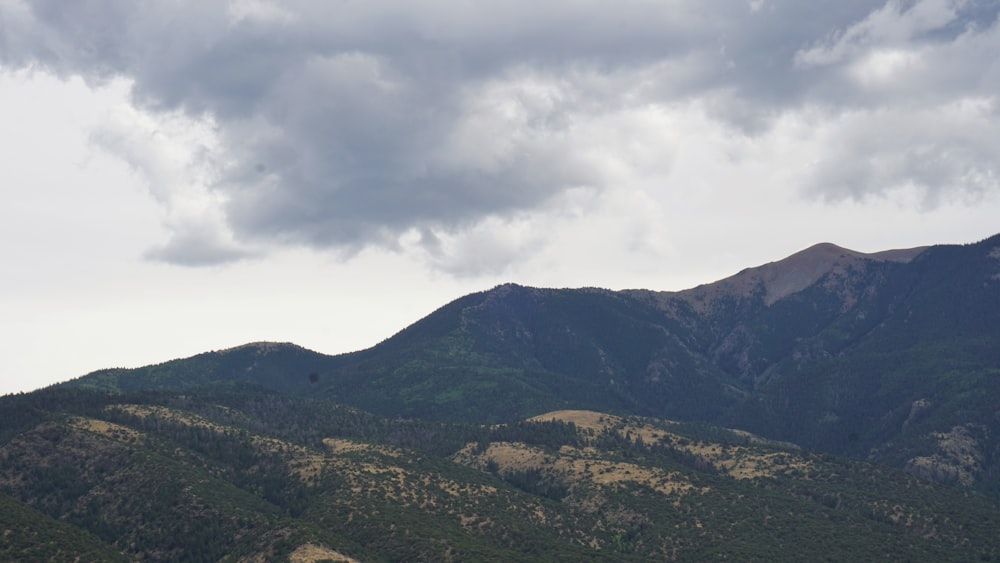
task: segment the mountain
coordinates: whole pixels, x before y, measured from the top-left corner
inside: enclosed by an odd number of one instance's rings
[[[1000,239],[1000,235],[971,245],[949,245],[865,254],[822,243],[779,261],[746,270],[721,281],[678,292],[530,288],[509,284],[455,300],[370,350],[330,357],[286,344],[260,343],[135,370],[107,370],[70,382],[69,386],[122,391],[252,384],[299,395],[320,396],[389,417],[488,423],[514,420],[557,409],[584,409],[720,424],[822,451],[881,461],[938,480],[997,487],[1000,482],[1000,414],[995,410],[1000,401]]]
[[[332,558],[431,560],[769,559],[794,558],[956,560],[1000,558],[994,540],[1000,528],[1000,235],[973,244],[936,246],[865,254],[825,243],[710,284],[683,291],[530,288],[509,284],[459,298],[369,350],[329,357],[288,343],[255,343],[137,369],[107,369],[31,394],[0,398],[0,497],[26,518],[55,520],[52,560],[60,560],[60,542],[132,559],[249,560]],[[0,555],[35,545],[23,528],[3,536]]]

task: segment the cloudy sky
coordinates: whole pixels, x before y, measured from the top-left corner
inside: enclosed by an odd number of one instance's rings
[[[328,354],[369,347],[457,296],[508,281],[537,286],[681,289],[721,278],[825,240],[861,251],[977,241],[1000,231],[1000,2],[993,0],[843,0],[835,3],[788,0],[507,0],[503,2],[350,0],[0,0],[0,340],[0,393],[28,390],[105,367],[142,365],[257,340],[291,341]]]

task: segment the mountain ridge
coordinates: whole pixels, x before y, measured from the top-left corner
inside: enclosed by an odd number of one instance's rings
[[[370,349],[330,357],[291,344],[255,343],[136,370],[105,370],[66,384],[114,391],[187,387],[201,385],[254,385],[299,395],[320,396],[385,416],[488,423],[515,420],[559,409],[584,409],[720,424],[836,454],[875,458],[925,474],[961,476],[961,480],[998,487],[1000,424],[977,394],[999,397],[1000,303],[998,290],[1000,234],[970,245],[946,245],[863,253],[822,242],[778,261],[747,269],[716,282],[681,291],[534,288],[510,283],[455,299]],[[958,458],[945,452],[935,435],[973,435],[979,461],[973,471],[958,472]],[[926,459],[937,460],[934,470],[926,470]]]

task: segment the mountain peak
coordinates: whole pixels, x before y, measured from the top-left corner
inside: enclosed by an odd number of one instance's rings
[[[829,242],[822,242],[809,247],[773,264],[800,261],[815,261],[819,259],[833,259],[851,257],[879,261],[886,261],[904,263],[909,262],[927,248],[927,246],[904,249],[894,249],[870,253],[865,253],[845,248]]]
[[[887,250],[874,253],[865,253],[845,248],[829,242],[822,242],[795,253],[783,259],[743,270],[735,275],[717,282],[700,286],[686,292],[703,304],[712,301],[712,297],[723,295],[737,295],[748,296],[762,287],[765,293],[765,304],[770,305],[788,296],[803,290],[819,281],[822,277],[832,272],[845,272],[866,262],[908,262],[924,251],[927,247]]]
[[[842,272],[865,261],[875,261],[908,262],[921,253],[926,247],[892,250],[873,253],[864,253],[844,248],[830,242],[824,242],[812,246],[781,260],[745,270],[731,279],[742,277],[755,284],[762,283],[766,292],[765,301],[768,306],[783,298],[798,292],[816,283],[822,277],[832,272]]]
[[[804,289],[812,285],[825,275],[834,271],[843,271],[863,261],[886,261],[903,263],[908,262],[921,253],[926,247],[890,250],[873,253],[864,253],[844,248],[829,242],[825,242],[811,246],[784,259],[749,270],[764,283],[766,291],[766,303],[769,305],[781,299]]]
[[[240,345],[218,351],[221,353],[228,353],[242,351],[253,351],[259,354],[265,354],[276,351],[302,349],[303,348],[293,343],[289,342],[256,341]]]

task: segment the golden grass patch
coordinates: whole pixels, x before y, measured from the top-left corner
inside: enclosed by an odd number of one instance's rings
[[[80,417],[72,417],[70,420],[70,425],[76,428],[104,436],[124,443],[135,444],[145,441],[145,435],[134,429],[114,423],[96,419]]]
[[[785,471],[797,470],[805,473],[812,467],[811,463],[792,453],[778,452],[760,452],[750,447],[704,442],[684,437],[656,425],[637,419],[631,419],[597,412],[581,410],[562,410],[539,415],[528,420],[537,422],[558,421],[574,424],[580,429],[594,434],[611,431],[635,441],[640,439],[647,444],[661,444],[698,456],[735,479],[748,479],[772,476]],[[497,451],[501,457],[493,459],[502,466],[507,462],[524,465],[525,452],[515,453],[502,448]],[[727,430],[735,436],[745,439],[752,444],[766,445],[770,444],[791,445],[772,442],[742,430]],[[580,454],[594,456],[598,453],[592,448],[584,448]],[[574,449],[564,445],[559,454],[568,454]],[[656,421],[665,425],[677,424],[671,420]],[[675,490],[684,488],[674,486]],[[602,477],[606,480],[614,478]]]
[[[120,410],[138,417],[144,419],[154,416],[164,420],[189,426],[203,428],[218,432],[223,432],[229,428],[225,426],[215,423],[201,416],[161,406],[153,405],[115,405],[107,408]]]
[[[291,563],[314,563],[322,561],[333,561],[339,563],[361,563],[356,559],[348,556],[326,547],[310,543],[300,546],[288,556]]]
[[[368,452],[380,454],[394,458],[398,458],[402,456],[402,452],[397,449],[385,446],[362,443],[347,439],[339,438],[325,438],[321,441],[331,453],[338,454],[357,452]]]
[[[287,462],[289,474],[297,476],[304,483],[311,484],[320,477],[328,461],[323,454],[310,450],[304,446],[267,436],[249,435],[250,443],[256,451],[270,455],[278,455]],[[192,427],[205,429],[215,433],[238,432],[238,429],[213,422],[198,415],[155,405],[117,405],[110,407],[144,419],[154,416],[164,420]]]
[[[658,443],[671,436],[676,436],[659,427],[636,420],[592,411],[578,410],[561,410],[540,415],[530,418],[529,421],[539,422],[558,421],[575,424],[579,429],[592,431],[596,434],[606,431],[613,430],[617,432],[622,436],[629,436],[633,441],[641,437],[644,442],[648,444]],[[667,420],[659,420],[661,424],[671,425],[677,423]]]
[[[309,454],[292,460],[289,464],[290,472],[298,477],[303,483],[310,484],[318,480],[327,464],[324,456],[319,454]]]
[[[694,486],[678,473],[626,462],[618,462],[592,457],[592,448],[579,449],[564,445],[557,454],[550,454],[541,449],[520,443],[499,442],[491,444],[483,453],[475,454],[475,444],[469,444],[454,457],[457,462],[483,469],[491,459],[497,466],[500,474],[530,470],[540,470],[554,473],[562,481],[571,487],[586,482],[606,486],[613,486],[621,484],[640,484],[664,495],[681,494],[694,490]]]

